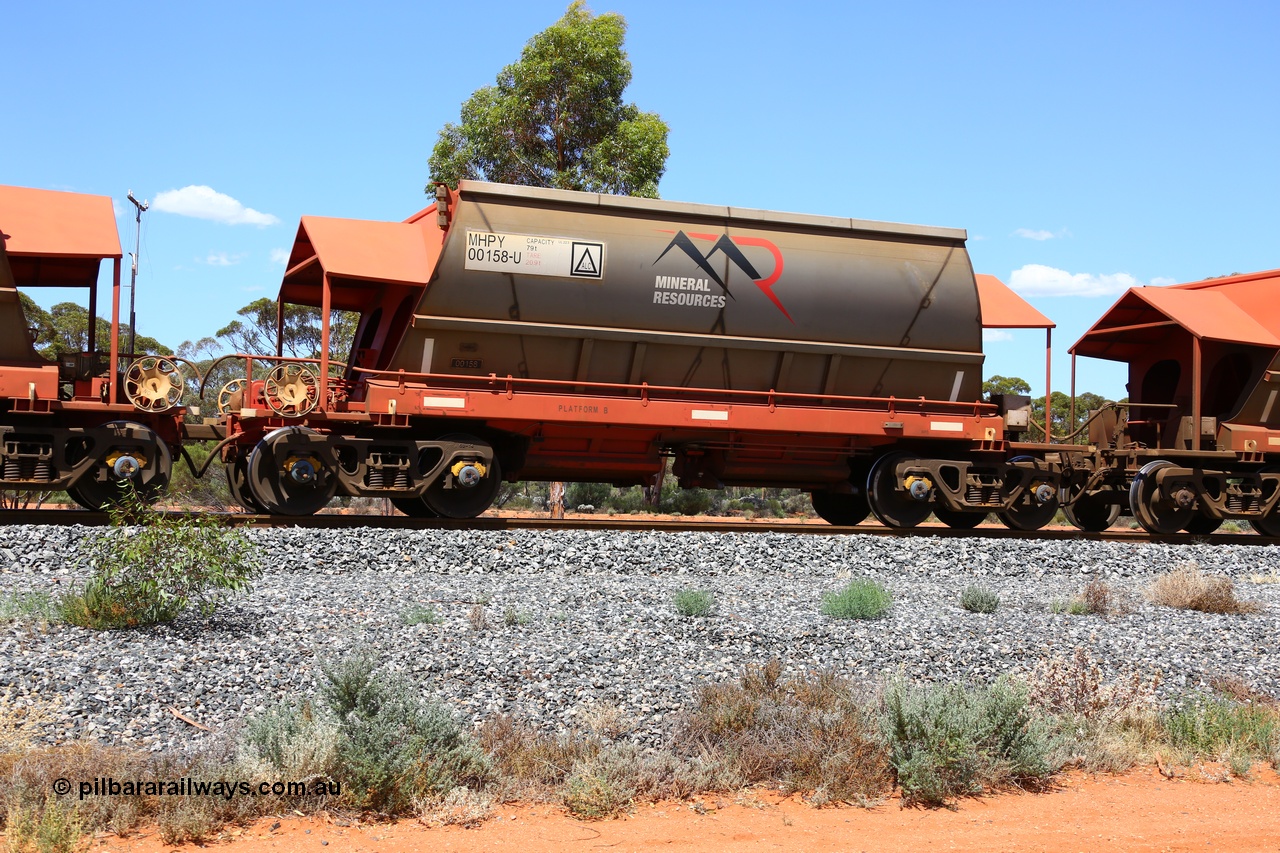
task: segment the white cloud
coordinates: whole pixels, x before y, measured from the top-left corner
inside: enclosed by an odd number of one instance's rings
[[[192,185],[176,190],[170,190],[159,193],[152,205],[154,209],[179,215],[210,220],[227,224],[250,224],[264,226],[278,224],[279,220],[276,216],[260,212],[244,206],[240,201],[202,185]]]
[[[1081,273],[1072,274],[1066,271],[1038,264],[1029,264],[1011,272],[1009,286],[1023,296],[1079,296],[1090,297],[1119,295],[1129,288],[1148,285],[1163,286],[1175,283],[1173,279],[1155,277],[1149,282],[1141,282],[1128,273],[1101,274]]]
[[[982,332],[982,340],[987,343],[998,342],[1007,342],[1013,340],[1013,335],[1009,332],[999,329],[984,329]]]
[[[244,254],[230,255],[225,252],[210,252],[204,260],[197,259],[197,261],[211,266],[227,267],[237,264],[244,258]]]
[[[290,257],[290,253],[288,249],[278,248],[273,248],[270,252],[270,263],[277,265],[286,265]]]
[[[1028,228],[1020,228],[1013,232],[1013,236],[1018,237],[1023,237],[1029,240],[1053,240],[1053,231],[1035,230]]]

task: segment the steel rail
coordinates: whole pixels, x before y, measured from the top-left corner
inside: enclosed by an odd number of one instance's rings
[[[328,513],[296,517],[241,513],[192,513],[176,512],[172,514],[215,518],[227,524],[264,528],[352,529],[357,528],[447,530],[570,530],[652,532],[703,532],[756,534],[771,533],[838,536],[859,535],[899,537],[976,538],[1011,540],[1088,541],[1139,543],[1280,546],[1280,538],[1262,536],[1252,533],[1233,533],[1152,535],[1143,531],[1114,529],[1101,532],[1086,532],[1067,527],[1049,527],[1034,531],[1022,531],[996,526],[957,530],[943,525],[924,525],[908,529],[894,529],[870,522],[854,526],[835,526],[823,523],[716,519],[668,519],[625,517],[556,519],[506,516],[483,516],[473,519],[419,519],[398,515],[392,516]],[[106,526],[110,524],[108,513],[66,509],[0,509],[0,525],[67,525]]]

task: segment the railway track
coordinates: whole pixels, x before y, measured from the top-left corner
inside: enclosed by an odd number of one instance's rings
[[[1094,534],[1067,527],[1048,527],[1029,532],[1009,529],[1002,526],[988,526],[972,529],[955,529],[941,525],[924,525],[911,529],[893,529],[874,523],[845,526],[789,521],[753,521],[722,519],[663,519],[636,517],[613,517],[560,519],[502,516],[484,516],[472,519],[420,519],[399,515],[392,516],[325,513],[310,516],[286,517],[259,514],[204,512],[227,524],[260,527],[419,529],[462,530],[584,530],[743,533],[781,533],[811,535],[933,536],[940,538],[981,538],[1007,540],[1081,540],[1115,542],[1265,546],[1280,545],[1280,538],[1259,536],[1253,533],[1181,534],[1160,536],[1136,530],[1114,529]],[[69,525],[106,526],[111,522],[107,513],[56,509],[16,509],[0,511],[0,525]]]

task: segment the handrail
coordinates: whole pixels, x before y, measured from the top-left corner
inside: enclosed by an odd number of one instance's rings
[[[201,380],[198,398],[203,401],[208,378],[214,373],[215,368],[224,361],[235,359],[244,359],[246,363],[246,380],[252,380],[252,362],[257,361],[276,363],[298,363],[319,365],[322,361],[318,358],[304,358],[288,356],[260,355],[241,353],[235,353],[222,356],[216,359],[210,364]],[[345,371],[347,367],[346,363],[330,360],[329,365],[330,369],[336,368]]]
[[[626,392],[638,392],[642,399],[650,399],[655,393],[685,396],[691,395],[756,398],[768,405],[782,399],[801,401],[833,401],[841,403],[870,403],[885,404],[889,410],[906,407],[939,407],[952,410],[971,410],[976,418],[986,411],[994,412],[996,405],[988,403],[931,400],[926,398],[871,397],[813,393],[722,389],[662,385],[594,382],[571,379],[539,379],[496,375],[474,376],[382,370],[371,368],[352,367],[352,373],[368,374],[369,381],[386,381],[401,384],[407,379],[442,380],[488,386],[498,393],[514,394],[517,385],[532,386],[534,390],[550,387],[591,388],[610,391],[620,397],[631,396]]]
[[[1177,404],[1165,404],[1134,402],[1135,401],[1117,402],[1106,401],[1102,407],[1096,410],[1073,432],[1063,435],[1050,435],[1049,443],[1053,442],[1064,443],[1076,437],[1084,431],[1092,421],[1098,417],[1105,411],[1112,409],[1138,407],[1161,408],[1177,408]],[[1044,424],[1029,418],[1031,424],[1047,434]]]

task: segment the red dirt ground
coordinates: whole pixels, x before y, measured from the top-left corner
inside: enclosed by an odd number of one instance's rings
[[[905,850],[1022,851],[1132,851],[1136,853],[1193,850],[1280,851],[1280,777],[1270,769],[1256,771],[1253,781],[1212,782],[1195,769],[1172,781],[1150,768],[1118,776],[1066,775],[1056,789],[1044,794],[1014,793],[963,801],[954,809],[903,809],[895,798],[875,808],[813,808],[798,800],[756,791],[737,798],[706,796],[694,802],[637,805],[628,817],[588,823],[570,818],[562,808],[545,805],[503,806],[478,828],[429,827],[415,820],[351,825],[332,817],[265,819],[243,828],[229,828],[200,848],[187,844],[181,850],[224,850],[228,853],[265,853],[270,850],[389,853],[498,850],[538,853],[567,850],[644,851],[898,851]],[[108,834],[95,839],[89,850],[152,853],[171,850],[153,828],[126,840]]]

